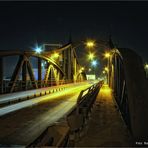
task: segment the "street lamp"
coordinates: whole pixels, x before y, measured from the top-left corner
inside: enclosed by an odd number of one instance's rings
[[[103,69],[107,72],[110,70],[108,69],[110,68],[106,67]]]
[[[93,68],[94,67],[97,65],[97,61],[95,60],[93,60],[91,64],[92,64]]]
[[[89,73],[92,69],[90,68],[88,69]]]
[[[36,52],[34,53],[40,54],[43,50],[42,46],[38,46],[38,44],[36,42],[35,47],[31,48]]]
[[[95,46],[95,42],[91,40],[90,40],[86,42],[86,46],[89,48],[93,48]]]
[[[89,53],[88,58],[89,60],[93,60],[95,56],[94,57],[94,53]]]
[[[111,56],[110,52],[106,52],[104,55],[105,58],[107,58],[107,67],[105,67],[105,71],[107,71],[108,76],[107,81],[109,86],[109,74],[110,62],[110,56]]]
[[[59,53],[55,52],[55,53],[51,55],[52,60],[53,59],[56,59],[60,56]]]
[[[42,48],[37,46],[35,49],[35,52],[39,54],[42,52]]]
[[[109,58],[110,57],[110,53],[108,52],[107,52],[104,54],[105,58]]]
[[[104,74],[107,72],[104,70],[101,72]]]
[[[82,72],[85,68],[83,67],[81,68]]]
[[[109,85],[109,67],[107,65],[104,69],[104,70],[107,74],[107,82]]]

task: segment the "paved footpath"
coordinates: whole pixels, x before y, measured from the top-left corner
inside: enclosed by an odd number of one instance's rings
[[[105,146],[114,147],[120,147],[131,146],[131,137],[128,130],[127,129],[125,124],[121,117],[120,112],[118,111],[117,110],[116,104],[113,100],[111,89],[106,85],[103,85],[97,97],[95,105],[91,118],[89,122],[88,129],[85,133],[80,139],[80,140],[76,142],[75,146],[78,147],[107,147]]]

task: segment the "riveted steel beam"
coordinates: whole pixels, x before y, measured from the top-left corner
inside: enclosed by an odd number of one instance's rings
[[[20,55],[22,56],[19,56],[19,59],[16,66],[11,78],[11,80],[9,84],[9,92],[13,92],[15,88],[17,80],[18,80],[20,71],[21,71],[22,66],[24,62],[24,56]]]
[[[32,83],[33,88],[38,88],[37,83],[35,80],[35,78],[33,73],[33,69],[29,61],[27,63],[28,72]]]

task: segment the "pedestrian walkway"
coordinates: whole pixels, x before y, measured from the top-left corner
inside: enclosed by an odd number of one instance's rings
[[[121,117],[120,113],[117,109],[116,103],[114,102],[111,89],[107,86],[109,85],[103,85],[103,87],[101,88],[96,100],[95,106],[93,110],[91,118],[88,125],[88,128],[84,135],[76,142],[75,146],[78,147],[104,147],[108,146],[112,147],[119,146],[131,146],[131,137],[128,131],[124,122]]]

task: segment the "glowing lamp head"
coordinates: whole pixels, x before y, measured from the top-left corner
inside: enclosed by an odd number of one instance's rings
[[[59,53],[54,52],[56,53],[52,54],[51,58],[53,59],[57,59],[59,57]]]
[[[88,60],[93,60],[94,56],[94,54],[93,53],[89,53],[88,58],[90,59]]]
[[[104,75],[106,73],[104,69],[103,72]]]
[[[84,68],[84,67],[82,67],[81,69],[83,72]]]
[[[54,53],[54,57],[57,58],[59,57],[59,54],[58,53]]]
[[[145,64],[145,69],[148,69],[148,64]]]
[[[79,70],[79,73],[82,73],[82,70]]]
[[[109,71],[108,67],[105,67],[104,70],[108,72]]]
[[[108,52],[106,53],[105,54],[105,58],[109,58],[110,57],[110,53]]]
[[[91,70],[91,68],[89,68],[89,73]]]
[[[36,53],[40,54],[42,52],[42,48],[40,47],[36,47],[35,50]]]
[[[97,65],[97,61],[95,60],[94,61],[93,60],[91,64],[93,64],[91,65],[95,67]]]
[[[86,46],[89,48],[93,48],[95,45],[94,41],[87,41]]]

